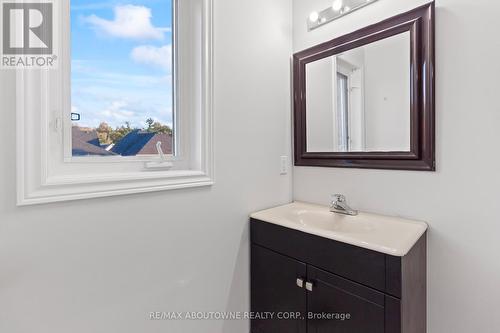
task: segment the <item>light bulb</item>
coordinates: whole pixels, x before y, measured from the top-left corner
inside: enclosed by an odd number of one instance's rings
[[[309,20],[312,22],[317,22],[319,18],[319,13],[315,11],[311,13],[309,17]]]
[[[343,12],[346,13],[350,11],[352,9],[348,6],[345,6]]]
[[[332,9],[337,12],[341,10],[343,5],[343,1],[341,0],[336,0],[334,1],[333,1],[332,5]]]

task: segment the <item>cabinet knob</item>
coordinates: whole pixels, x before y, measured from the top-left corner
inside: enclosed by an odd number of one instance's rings
[[[299,288],[303,288],[304,286],[304,280],[300,278],[297,278],[296,283]]]
[[[311,282],[306,282],[305,286],[308,291],[312,292],[313,290],[313,283]]]

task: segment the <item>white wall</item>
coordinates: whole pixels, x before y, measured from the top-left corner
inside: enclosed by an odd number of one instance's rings
[[[0,333],[108,333],[112,332],[229,333],[248,332],[248,322],[191,321],[153,322],[148,320],[149,311],[225,311],[248,310],[249,303],[248,212],[290,201],[290,177],[279,175],[280,156],[289,154],[290,130],[289,57],[291,53],[291,2],[287,0],[215,0],[215,39],[216,185],[212,188],[194,189],[19,208],[15,207],[15,135],[14,72],[0,72],[0,153]]]
[[[366,136],[366,151],[410,151],[410,70],[411,66],[410,61],[410,33],[404,33],[365,46],[365,71],[364,75],[365,81],[365,114]]]
[[[437,173],[296,167],[294,171],[294,199],[327,204],[331,193],[345,193],[354,207],[365,210],[426,220],[430,225],[428,252],[428,333],[497,333],[500,329],[500,318],[498,314],[500,294],[500,209],[500,182],[498,146],[500,142],[500,107],[498,103],[500,68],[500,39],[498,39],[500,3],[486,0],[437,0],[436,50],[437,54]],[[328,0],[294,0],[294,49],[297,51],[423,4],[425,0],[382,0],[311,33],[306,31],[306,18],[311,11],[325,8],[332,2]]]
[[[336,62],[333,57],[329,57],[310,63],[306,65],[306,107],[307,111],[306,116],[307,151],[310,152],[338,151],[337,137],[338,133],[336,122],[337,106],[334,104],[336,87],[333,78],[336,77]]]

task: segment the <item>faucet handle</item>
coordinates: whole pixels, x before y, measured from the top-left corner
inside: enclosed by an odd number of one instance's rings
[[[340,194],[333,194],[332,197],[332,202],[346,202],[346,197],[344,195]]]

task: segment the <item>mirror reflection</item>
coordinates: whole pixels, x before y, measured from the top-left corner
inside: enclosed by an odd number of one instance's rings
[[[306,64],[306,108],[307,152],[410,152],[410,91],[411,87],[410,66],[410,33],[407,32],[328,57]]]

